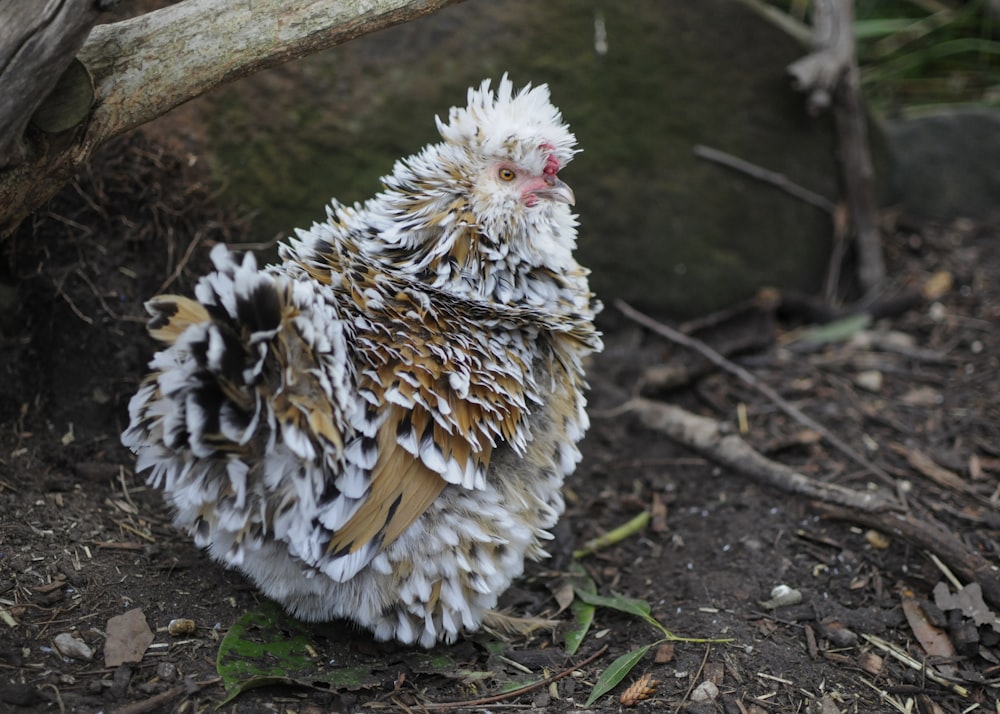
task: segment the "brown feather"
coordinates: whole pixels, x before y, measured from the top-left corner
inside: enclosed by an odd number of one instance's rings
[[[396,428],[406,411],[398,406],[393,408],[378,434],[379,456],[373,469],[370,493],[363,504],[350,520],[333,535],[327,548],[328,552],[355,552],[376,537],[381,539],[381,549],[386,548],[400,536],[427,508],[438,496],[447,484],[441,476],[427,467],[417,458],[408,453],[396,443]],[[422,410],[416,410],[411,414],[415,424]]]
[[[191,325],[201,323],[209,320],[209,315],[206,309],[199,303],[192,299],[177,295],[160,295],[150,300],[149,306],[157,310],[157,315],[150,323],[149,333],[154,339],[167,344],[173,344],[184,330]],[[161,324],[165,318],[165,323]]]

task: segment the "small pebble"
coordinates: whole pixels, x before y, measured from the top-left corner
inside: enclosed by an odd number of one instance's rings
[[[195,622],[191,619],[185,618],[178,618],[170,621],[167,628],[170,635],[176,637],[189,635],[194,633],[196,628]]]
[[[857,386],[865,390],[873,393],[877,393],[881,391],[883,386],[883,373],[877,370],[867,370],[856,374],[854,381]]]
[[[700,703],[707,703],[713,701],[718,697],[719,691],[718,687],[710,680],[706,680],[696,687],[692,692],[690,697],[693,702]]]
[[[61,633],[54,638],[54,644],[60,653],[67,657],[87,661],[91,661],[94,655],[93,651],[85,642],[69,633]]]
[[[874,530],[868,530],[865,534],[865,540],[872,546],[883,551],[891,546],[891,539],[882,532]]]
[[[802,602],[803,597],[800,591],[784,584],[780,584],[772,589],[771,594],[771,599],[760,603],[763,608],[771,609],[798,604]]]
[[[156,674],[159,679],[165,682],[173,682],[177,677],[177,667],[171,662],[164,661],[159,663],[156,670]]]

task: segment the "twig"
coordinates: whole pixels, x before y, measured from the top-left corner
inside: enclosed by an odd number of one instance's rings
[[[60,713],[61,714],[65,714],[66,708],[59,689],[53,683],[46,683],[39,686],[39,691],[49,689],[51,689],[54,694]]]
[[[914,669],[936,683],[963,697],[969,697],[970,693],[966,687],[951,681],[924,662],[915,659],[888,642],[876,636],[862,633],[862,637],[870,643],[881,649],[898,661]]]
[[[67,275],[66,275],[61,278],[56,285],[56,294],[66,302],[74,314],[88,325],[94,325],[94,320],[82,312],[81,312],[67,293],[63,289]]]
[[[870,512],[847,510],[840,506],[829,503],[820,503],[815,506],[828,517],[860,524],[902,539],[919,548],[935,553],[967,582],[979,582],[986,599],[995,606],[1000,606],[1000,574],[995,566],[977,552],[965,545],[957,535],[925,516],[918,517],[908,514],[891,512],[878,514]]]
[[[788,66],[787,71],[792,77],[793,86],[800,91],[808,93],[808,110],[811,115],[816,115],[830,106],[833,94],[841,80],[851,60],[854,49],[852,24],[843,22],[843,13],[852,14],[851,9],[843,6],[853,4],[853,0],[816,0],[812,5],[812,38],[813,52]]]
[[[784,465],[766,458],[736,434],[726,432],[723,424],[715,420],[696,415],[673,405],[639,398],[629,402],[630,410],[637,415],[646,427],[660,432],[716,462],[753,477],[758,481],[788,493],[798,494],[866,512],[880,513],[894,506],[881,493],[858,491],[835,484],[814,480]]]
[[[703,145],[696,145],[693,150],[696,156],[731,168],[784,191],[790,195],[822,210],[832,216],[836,209],[836,205],[824,196],[813,192],[795,183],[782,174],[761,167],[722,151]]]
[[[897,699],[892,698],[886,690],[881,689],[864,677],[860,677],[860,681],[874,691],[880,699],[893,708],[893,709],[901,714],[911,714],[911,709],[905,706]]]
[[[563,678],[595,661],[607,652],[609,645],[605,645],[592,655],[578,664],[559,673],[520,688],[492,696],[475,699],[450,702],[430,703],[421,705],[422,709],[439,711],[465,707],[470,707],[491,704],[522,695],[548,685]]]
[[[761,17],[803,45],[810,46],[812,35],[808,27],[784,11],[761,0],[741,0],[742,4],[750,8]]]
[[[97,541],[92,542],[98,548],[114,550],[139,551],[145,550],[148,546],[139,543],[129,542]]]
[[[825,301],[828,305],[834,305],[840,280],[841,269],[849,240],[849,218],[845,204],[840,203],[833,214],[833,244],[828,262],[827,271],[823,294]]]
[[[678,709],[681,709],[688,700],[693,690],[698,682],[698,679],[704,670],[708,658],[711,651],[711,644],[709,643],[706,647],[705,653],[700,663],[697,671],[692,678],[688,688],[678,704]]]
[[[109,307],[103,296],[99,292],[96,286],[79,265],[73,272],[84,281],[90,289],[92,293],[97,299],[108,315],[112,320],[119,320],[119,315]]]
[[[128,704],[113,710],[113,714],[143,714],[157,710],[172,699],[185,694],[194,694],[206,687],[219,683],[222,679],[218,677],[200,682],[186,682],[144,700]]]
[[[718,367],[732,374],[766,397],[782,410],[785,414],[818,433],[840,452],[875,475],[885,484],[891,487],[895,487],[895,481],[889,474],[857,452],[822,425],[791,404],[748,371],[724,357],[700,340],[683,334],[647,316],[620,299],[615,301],[615,305],[625,316],[665,338],[699,353]]]
[[[162,294],[174,281],[178,279],[190,260],[196,247],[205,236],[204,231],[198,230],[195,235],[186,248],[185,252],[171,274],[155,292],[154,294]]]
[[[586,542],[582,548],[573,551],[572,556],[576,559],[580,559],[601,549],[621,542],[627,538],[641,531],[649,524],[651,517],[650,511],[645,510],[622,525],[597,537]]]
[[[853,30],[854,20],[854,0],[816,0],[812,3],[813,37],[814,52],[788,66],[788,70],[797,89],[808,94],[808,110],[814,115],[830,106],[833,99],[843,190],[857,236],[858,256],[858,277],[861,287],[867,292],[873,291],[884,281],[886,272],[877,219],[873,169],[867,133],[867,118],[861,92],[860,71],[857,63]]]
[[[838,154],[841,161],[845,192],[852,219],[857,232],[858,262],[858,278],[861,286],[867,293],[875,290],[885,281],[886,269],[882,251],[882,242],[878,224],[874,182],[874,173],[868,139],[867,118],[861,93],[860,72],[852,51],[850,65],[836,92],[835,117],[840,147]]]

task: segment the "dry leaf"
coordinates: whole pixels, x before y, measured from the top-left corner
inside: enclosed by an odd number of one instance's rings
[[[938,300],[952,289],[953,282],[953,278],[950,272],[946,271],[939,271],[931,275],[921,288],[921,292],[924,299],[928,301]]]
[[[943,400],[941,393],[937,390],[926,386],[920,386],[912,389],[905,393],[900,399],[903,404],[916,407],[930,407],[939,406]]]
[[[670,662],[673,660],[675,651],[675,645],[672,643],[664,643],[658,647],[654,656],[654,663],[659,664],[665,664]]]
[[[912,467],[937,484],[943,487],[960,492],[969,492],[970,486],[964,479],[954,472],[942,467],[935,462],[931,458],[919,451],[909,449],[899,444],[890,444],[891,450],[903,456]]]
[[[873,676],[879,675],[884,665],[884,661],[882,657],[872,652],[863,652],[859,655],[858,662],[862,670]]]
[[[970,583],[962,588],[955,594],[951,594],[945,582],[939,582],[935,587],[933,592],[935,603],[942,611],[960,610],[964,616],[972,619],[976,626],[988,625],[995,631],[1000,633],[1000,620],[988,605],[983,600],[981,585],[977,582]]]
[[[820,714],[842,714],[842,710],[837,705],[832,695],[828,694],[822,696]]]
[[[666,532],[668,528],[667,521],[668,510],[666,505],[658,493],[654,493],[651,506],[651,531],[661,533]]]
[[[706,662],[704,668],[704,678],[717,686],[721,687],[724,682],[725,665],[720,662]]]
[[[568,581],[564,581],[552,590],[552,594],[558,605],[558,610],[556,615],[560,614],[568,608],[574,602],[574,584]]]
[[[141,609],[137,608],[109,619],[106,628],[106,638],[104,648],[105,666],[110,667],[116,667],[124,663],[137,663],[141,661],[146,650],[154,639],[154,634],[149,628]]]
[[[916,638],[929,657],[953,658],[957,655],[953,644],[945,632],[931,623],[913,592],[907,588],[903,588],[901,592],[901,603],[904,614]],[[951,663],[942,663],[937,666],[943,675],[954,676],[957,672],[957,668]]]

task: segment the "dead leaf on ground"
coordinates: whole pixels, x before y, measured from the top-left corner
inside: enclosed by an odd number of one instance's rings
[[[946,633],[931,623],[912,590],[905,588],[901,592],[901,603],[904,614],[916,638],[929,657],[954,658],[956,654],[955,647]],[[952,663],[943,662],[936,665],[943,675],[952,676],[957,675],[957,669]]]
[[[974,582],[962,587],[957,593],[952,594],[944,582],[938,582],[933,591],[935,604],[943,611],[960,610],[964,616],[972,619],[977,626],[988,625],[995,631],[1000,633],[1000,620],[993,611],[985,602],[983,598],[981,584]]]
[[[931,275],[921,288],[921,292],[924,299],[930,301],[938,300],[950,291],[953,285],[953,279],[952,274],[948,271],[942,270]]]
[[[970,492],[970,486],[963,478],[956,473],[939,465],[928,456],[920,451],[909,449],[900,444],[892,443],[889,449],[904,457],[910,466],[935,483],[945,488],[965,493]]]
[[[554,587],[550,588],[552,594],[558,605],[558,609],[554,616],[557,616],[563,612],[573,603],[575,596],[574,586],[572,582],[565,580],[560,582]]]
[[[104,646],[104,658],[106,667],[116,667],[124,663],[137,663],[141,661],[145,652],[154,639],[154,635],[148,625],[141,609],[136,608],[121,615],[115,616],[109,619],[106,628],[106,638]]]
[[[927,386],[922,386],[911,389],[899,399],[904,405],[916,407],[931,407],[940,406],[943,400],[941,393],[937,390]]]
[[[668,525],[667,521],[668,513],[667,505],[663,500],[659,493],[654,493],[651,506],[651,531],[659,533],[668,531]]]
[[[675,649],[675,643],[664,643],[658,647],[654,656],[654,663],[659,664],[665,664],[670,662],[674,659]]]

